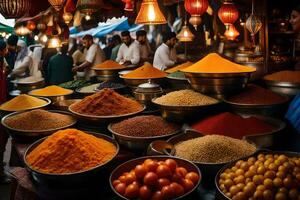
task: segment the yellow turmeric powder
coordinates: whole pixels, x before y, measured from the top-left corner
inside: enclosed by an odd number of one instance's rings
[[[170,73],[176,72],[180,70],[184,69],[192,65],[193,63],[189,61],[188,61],[184,63],[176,66],[165,71],[165,72]]]
[[[31,91],[29,94],[39,96],[56,96],[72,94],[74,92],[71,90],[67,89],[54,85],[50,85],[52,86],[48,86],[44,88]]]
[[[237,64],[223,58],[217,54],[215,53],[211,53],[199,61],[192,65],[180,71],[183,71],[181,72],[200,73],[242,73],[255,72],[256,70],[254,67],[250,67]]]
[[[34,108],[43,106],[47,104],[47,101],[34,97],[24,94],[22,94],[4,103],[0,106],[0,110],[9,111],[17,111],[33,109]]]
[[[108,61],[104,61],[104,62],[97,65],[93,67],[94,70],[109,69],[122,69],[126,68],[125,66],[121,65],[118,63],[112,60],[106,60]]]
[[[157,78],[161,78],[166,77],[167,73],[164,72],[153,67],[150,63],[146,62],[144,65],[134,70],[133,71],[123,75],[124,78],[133,79],[144,79]]]
[[[47,173],[73,173],[88,170],[92,168],[105,163],[111,160],[117,153],[117,149],[115,145],[110,142],[105,140],[83,132],[79,130],[73,129],[67,129],[58,131],[50,136],[46,139],[34,149],[26,156],[26,160],[32,168],[39,171]]]

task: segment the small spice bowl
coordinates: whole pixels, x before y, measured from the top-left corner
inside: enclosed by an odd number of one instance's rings
[[[299,93],[300,89],[300,83],[290,82],[285,82],[275,81],[263,79],[265,84],[267,87],[268,88],[274,92],[278,93],[278,94],[292,97],[297,95]]]
[[[119,151],[119,145],[115,140],[110,137],[103,134],[96,133],[90,132],[85,132],[95,136],[96,137],[103,139],[115,145],[116,149],[116,152],[112,159],[100,165],[98,165],[90,169],[83,171],[72,173],[65,173],[59,174],[49,173],[45,173],[37,170],[31,167],[31,165],[27,162],[26,158],[28,154],[32,151],[48,137],[46,137],[41,139],[35,142],[29,146],[25,152],[23,159],[26,167],[30,172],[34,181],[40,185],[46,186],[65,187],[83,186],[90,182],[95,181],[101,179],[101,173],[105,173],[105,170],[110,168],[112,166],[113,162]]]
[[[109,177],[110,186],[113,192],[114,192],[117,199],[128,200],[130,200],[129,199],[119,194],[115,189],[113,185],[114,180],[117,180],[123,173],[128,172],[129,172],[136,167],[135,166],[142,164],[145,160],[150,159],[155,160],[159,161],[157,162],[164,161],[171,157],[165,156],[148,156],[144,157],[141,157],[136,159],[130,160],[120,165],[116,168],[114,170],[111,174],[110,179]],[[194,199],[193,192],[197,189],[199,185],[202,180],[202,174],[198,167],[190,161],[186,160],[180,158],[172,157],[173,160],[175,160],[178,166],[183,167],[189,172],[195,172],[200,178],[191,190],[181,196],[178,197],[173,200],[186,199]]]

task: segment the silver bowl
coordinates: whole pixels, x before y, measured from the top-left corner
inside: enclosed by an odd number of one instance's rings
[[[263,79],[265,84],[266,84],[267,88],[268,88],[274,92],[275,92],[282,95],[289,96],[296,96],[300,91],[300,83],[288,82],[282,82],[269,80]]]
[[[224,97],[228,95],[236,93],[240,91],[245,88],[250,78],[251,74],[252,73],[193,73],[185,72],[185,76],[188,80],[192,88],[197,91],[212,96],[220,98]]]
[[[124,80],[124,81],[127,86],[135,89],[136,88],[141,84],[146,83],[151,79],[151,82],[154,83],[158,84],[159,85],[164,85],[166,80],[165,78],[146,78],[142,79],[138,78],[126,78],[121,75],[119,77]]]
[[[46,96],[36,95],[35,95],[31,93],[37,90],[30,90],[32,91],[28,92],[29,95],[37,97],[45,97],[50,99],[52,103],[52,104],[58,101],[65,100],[71,97],[69,96],[71,95],[75,92],[72,91],[71,93],[64,95],[52,95],[48,96],[44,95]]]
[[[72,119],[73,119],[72,123],[69,124],[62,127],[45,130],[25,130],[13,128],[6,124],[6,120],[11,117],[28,111],[22,111],[20,112],[16,112],[9,114],[2,118],[1,123],[6,129],[6,130],[12,137],[13,138],[19,141],[24,141],[28,139],[28,140],[46,136],[51,134],[59,130],[65,129],[74,126],[77,122],[77,121],[73,116]],[[53,111],[48,111],[50,112],[62,114],[71,116],[70,113],[62,111],[52,110]]]
[[[70,187],[70,185],[80,185],[87,186],[85,185],[93,180],[101,179],[101,173],[105,173],[105,170],[110,168],[113,161],[117,155],[119,151],[119,145],[115,140],[110,137],[103,134],[96,133],[90,132],[85,132],[95,136],[96,137],[103,139],[110,142],[116,146],[116,152],[112,159],[102,164],[96,166],[90,169],[83,171],[71,173],[63,173],[59,174],[49,173],[42,172],[35,169],[28,163],[26,158],[29,153],[33,151],[36,147],[44,141],[47,137],[41,139],[35,142],[29,146],[25,152],[23,159],[27,169],[29,170],[35,182],[36,182],[40,185],[45,185],[52,186]]]
[[[118,143],[126,147],[131,150],[138,150],[142,151],[146,150],[150,143],[156,140],[165,140],[177,134],[182,130],[180,129],[166,135],[158,136],[147,137],[143,137],[131,136],[123,135],[112,130],[112,124],[113,123],[109,124],[108,129],[112,134],[114,138],[118,141]]]
[[[22,83],[21,81],[21,83],[17,81],[10,81],[15,84],[16,84],[17,89],[21,91],[21,93],[26,93],[32,90],[38,89],[44,87],[45,85],[45,83],[44,78],[43,80],[36,82],[30,82]]]

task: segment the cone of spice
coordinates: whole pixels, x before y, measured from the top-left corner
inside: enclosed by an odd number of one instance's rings
[[[104,62],[97,65],[92,68],[95,70],[107,70],[111,69],[112,70],[123,69],[127,68],[125,66],[121,65],[118,63],[112,60],[108,60],[104,61]]]
[[[170,73],[176,72],[186,68],[192,65],[193,63],[189,61],[188,61],[184,63],[176,66],[165,71],[165,72]]]
[[[287,82],[300,83],[300,71],[290,71],[286,70],[286,71],[275,72],[275,73],[268,75],[264,76],[264,78],[265,80],[281,82]]]
[[[128,73],[123,75],[124,78],[131,79],[144,79],[159,78],[163,78],[167,76],[167,73],[164,72],[153,67],[150,63],[146,62],[144,65]]]
[[[27,110],[39,107],[45,106],[48,102],[44,100],[34,97],[24,94],[22,94],[4,103],[0,106],[0,110],[9,111],[16,111]]]
[[[66,89],[55,85],[51,85],[41,89],[34,90],[30,92],[31,95],[42,96],[46,96],[44,97],[51,96],[55,96],[68,95],[73,93],[73,90]]]

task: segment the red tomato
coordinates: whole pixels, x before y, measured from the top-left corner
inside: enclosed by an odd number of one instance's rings
[[[159,166],[160,165],[164,165],[166,163],[163,161],[158,161]]]
[[[160,179],[161,178],[169,177],[173,174],[172,173],[168,166],[166,165],[159,165],[156,170],[156,173]]]
[[[187,192],[193,189],[194,187],[194,186],[193,182],[189,179],[184,179],[183,182],[182,186],[184,187],[185,192]]]
[[[135,174],[137,178],[143,178],[146,174],[148,172],[147,168],[143,165],[138,165],[136,166],[134,172],[135,170]]]
[[[193,172],[189,172],[185,177],[185,178],[191,180],[194,184],[198,184],[197,183],[199,179],[199,175],[197,173]]]
[[[154,186],[156,185],[158,180],[158,176],[153,172],[148,172],[145,176],[143,180],[145,185],[150,186]]]
[[[118,180],[123,183],[126,183],[126,177],[127,176],[123,175],[121,176],[120,176]]]
[[[165,163],[169,168],[172,172],[175,171],[175,170],[177,166],[177,164],[175,160],[173,159],[167,159],[165,162]]]
[[[183,167],[177,167],[175,171],[176,171],[177,174],[182,175],[180,176],[184,178],[186,175],[187,174],[187,170]]]
[[[164,186],[161,191],[163,199],[165,200],[172,199],[174,197],[174,193],[173,189],[169,186]]]
[[[158,163],[155,161],[146,161],[148,162],[144,163],[144,165],[148,171],[153,172],[155,172],[158,166]]]
[[[126,184],[128,185],[134,182],[135,180],[136,182],[136,177],[134,173],[130,173],[126,175],[125,178]]]
[[[183,195],[184,194],[184,190],[183,186],[182,186],[179,184],[175,182],[174,182],[170,184],[170,186],[174,192],[174,197],[178,197]]]
[[[170,181],[168,179],[164,178],[160,178],[159,180],[158,178],[158,188],[161,190],[164,186],[169,185],[170,185]]]
[[[183,177],[177,173],[174,173],[171,179],[173,182],[178,182],[176,183],[182,184],[184,177]]]
[[[128,198],[137,198],[139,194],[139,188],[137,184],[131,184],[127,186],[125,192],[124,196]]]
[[[151,200],[162,200],[163,199],[161,191],[156,191],[151,198]]]
[[[148,186],[145,185],[141,187],[139,191],[139,198],[143,200],[150,199],[152,195],[152,193]]]
[[[114,187],[120,183],[121,183],[121,181],[117,179],[118,180],[114,180],[112,184]]]
[[[114,186],[115,190],[121,195],[124,195],[125,193],[126,188],[126,184],[124,183],[119,183],[118,185]]]

